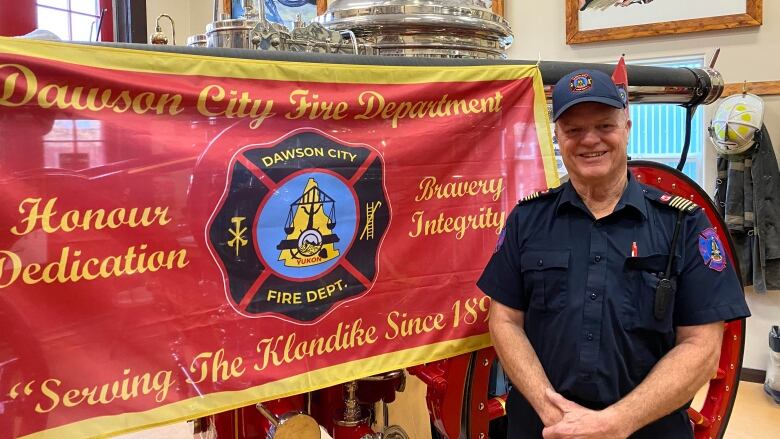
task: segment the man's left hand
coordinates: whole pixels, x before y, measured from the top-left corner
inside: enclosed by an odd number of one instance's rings
[[[550,402],[563,411],[564,415],[561,421],[551,426],[544,428],[542,436],[546,439],[586,439],[590,438],[607,439],[624,439],[629,435],[622,431],[620,422],[607,412],[588,409],[565,398],[552,390],[548,389],[546,395]]]

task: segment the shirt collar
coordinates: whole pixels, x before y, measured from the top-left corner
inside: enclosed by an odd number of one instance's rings
[[[615,208],[614,213],[626,209],[631,209],[641,214],[644,220],[648,218],[647,209],[645,198],[645,191],[642,186],[635,178],[631,172],[628,172],[628,183]],[[567,207],[575,207],[589,213],[587,208],[574,188],[571,182],[567,182],[564,187],[556,207],[556,213],[559,213]]]

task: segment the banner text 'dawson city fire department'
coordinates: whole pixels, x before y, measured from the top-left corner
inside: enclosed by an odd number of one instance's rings
[[[96,436],[201,416],[260,401],[305,392],[364,376],[456,355],[489,345],[486,320],[489,303],[474,285],[518,197],[557,183],[542,83],[537,67],[516,65],[431,67],[361,65],[245,60],[0,38],[0,314],[0,426],[14,438]]]

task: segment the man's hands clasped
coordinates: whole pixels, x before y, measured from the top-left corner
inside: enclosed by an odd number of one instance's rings
[[[557,423],[545,427],[543,431],[543,438],[548,439],[626,439],[630,433],[624,431],[625,426],[611,410],[607,409],[599,411],[589,409],[569,400],[549,388],[545,392],[550,403],[562,411],[563,417]]]

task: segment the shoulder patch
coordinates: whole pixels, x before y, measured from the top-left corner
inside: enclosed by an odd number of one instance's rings
[[[724,256],[723,244],[722,244],[716,231],[712,228],[708,228],[699,234],[699,250],[705,266],[715,271],[722,272],[726,266],[726,259]]]
[[[661,203],[684,212],[688,214],[693,214],[698,210],[700,206],[688,199],[680,196],[676,196],[666,193],[660,193],[656,200]]]

